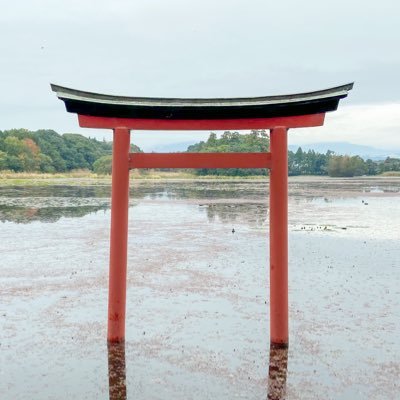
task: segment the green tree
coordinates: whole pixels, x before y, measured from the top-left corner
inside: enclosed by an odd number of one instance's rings
[[[377,165],[377,171],[380,173],[391,171],[400,171],[400,159],[388,157],[385,160]]]
[[[187,152],[267,152],[269,149],[269,136],[265,130],[253,130],[248,134],[240,134],[237,132],[225,131],[219,139],[216,134],[212,132],[206,142],[202,141],[188,147]],[[196,171],[197,174],[202,175],[229,175],[233,176],[256,175],[267,175],[267,169],[246,169],[232,168],[230,169],[200,169]]]
[[[365,163],[366,165],[367,171],[367,175],[376,175],[378,172],[378,167],[377,163],[376,163],[370,159],[367,159]]]
[[[333,152],[329,151],[325,154],[315,152],[314,150],[310,150],[307,152],[303,151],[300,146],[297,151],[294,153],[291,151],[288,152],[288,163],[289,175],[327,175],[327,167],[328,161]]]
[[[112,156],[110,155],[106,155],[108,156],[103,156],[96,160],[93,164],[93,169],[96,174],[106,175],[111,174],[112,170]]]
[[[8,169],[6,168],[8,167],[7,160],[7,153],[3,151],[0,150],[0,170]]]
[[[349,177],[358,176],[366,174],[368,170],[367,165],[361,157],[357,156],[351,157],[347,155],[336,155],[330,157],[328,165],[328,172],[329,176],[334,177]]]
[[[6,163],[5,167],[12,170],[17,171],[34,171],[38,169],[38,163],[39,161],[38,156],[40,151],[38,147],[34,141],[30,138],[20,139],[15,136],[9,136],[4,139],[3,147],[7,155],[6,158]]]
[[[107,155],[99,158],[93,163],[93,168],[94,172],[98,174],[105,175],[111,174],[112,170],[112,155]],[[133,144],[131,144],[130,148],[130,152],[133,153],[139,153],[143,151],[137,146]]]
[[[51,159],[51,166],[55,171],[59,172],[63,172],[67,170],[67,165],[66,161],[64,157],[68,150],[67,146],[61,135],[52,130],[37,130],[34,135],[36,143],[38,144],[42,153],[47,156]]]

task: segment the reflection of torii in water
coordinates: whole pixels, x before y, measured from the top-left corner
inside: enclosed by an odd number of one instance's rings
[[[109,400],[127,400],[126,375],[125,347],[125,342],[116,343],[108,342],[108,366],[109,388]]]
[[[127,400],[126,370],[125,349],[125,343],[116,343],[108,342],[108,365],[109,387],[109,400]],[[271,346],[270,348],[268,382],[268,390],[267,395],[268,400],[284,400],[286,395],[286,386],[287,370],[288,352],[288,348],[278,348]]]
[[[288,348],[281,348],[272,346],[270,347],[269,364],[268,389],[268,400],[284,400],[286,397],[286,384],[287,374],[288,352]]]

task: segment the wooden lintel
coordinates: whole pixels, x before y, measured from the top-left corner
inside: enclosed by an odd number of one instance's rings
[[[120,127],[135,130],[227,130],[267,129],[279,127],[293,128],[323,126],[325,113],[305,115],[264,118],[223,119],[214,119],[210,120],[206,119],[187,120],[149,119],[125,118],[78,115],[79,123],[81,127],[105,129],[114,129]]]

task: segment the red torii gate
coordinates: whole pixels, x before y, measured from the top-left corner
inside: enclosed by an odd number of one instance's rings
[[[108,327],[108,342],[120,342],[125,340],[126,281],[129,193],[129,170],[135,168],[270,168],[270,346],[287,347],[289,342],[288,327],[288,185],[287,132],[289,128],[312,127],[323,125],[326,112],[337,110],[340,99],[345,98],[354,85],[350,84],[319,91],[290,95],[249,98],[217,99],[174,99],[113,96],[75,90],[51,84],[51,88],[65,104],[68,112],[77,113],[80,127],[113,129],[112,187]],[[130,153],[130,130],[217,130],[270,129],[270,153]]]

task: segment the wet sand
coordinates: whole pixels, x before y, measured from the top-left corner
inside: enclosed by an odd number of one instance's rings
[[[290,343],[288,352],[269,351],[268,208],[268,182],[135,182],[132,189],[129,230],[127,329],[125,347],[107,347],[106,339],[109,232],[109,187],[0,188],[0,292],[0,391],[2,399],[219,399],[241,398],[246,399],[394,399],[400,397],[400,342],[397,335],[400,330],[400,246],[400,179],[337,179],[295,178],[290,180],[289,294],[290,298]]]

